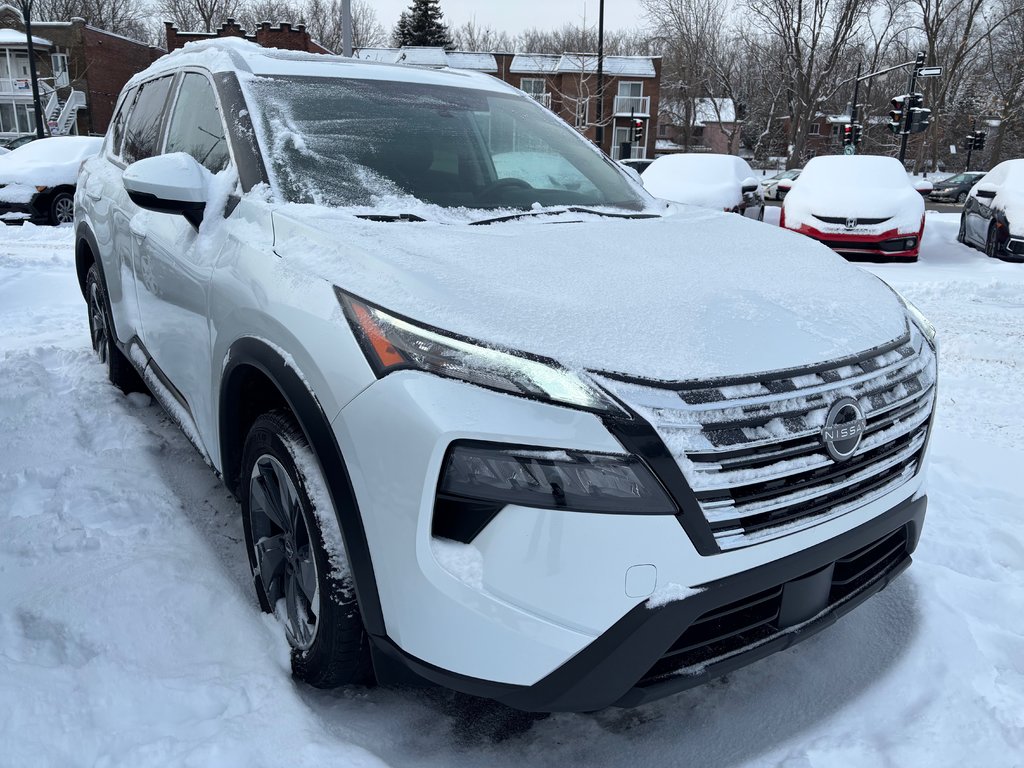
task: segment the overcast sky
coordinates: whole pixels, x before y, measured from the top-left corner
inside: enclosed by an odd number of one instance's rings
[[[439,0],[447,24],[455,28],[474,18],[478,26],[488,26],[514,35],[528,28],[553,29],[568,23],[581,24],[585,14],[588,25],[596,24],[600,0]],[[605,29],[615,30],[636,27],[642,23],[640,0],[605,0]],[[390,32],[402,11],[411,6],[411,0],[370,0],[382,24]]]

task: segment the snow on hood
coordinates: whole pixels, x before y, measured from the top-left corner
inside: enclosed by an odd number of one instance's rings
[[[922,194],[914,188],[901,164],[893,157],[865,156],[824,156],[811,159],[786,196],[783,203],[786,228],[796,229],[805,224],[823,232],[848,232],[842,224],[828,224],[815,217],[820,216],[848,218],[890,218],[885,223],[875,226],[860,226],[857,231],[881,232],[896,229],[901,233],[917,233],[921,228],[925,208]]]
[[[719,210],[730,209],[742,203],[742,181],[754,175],[747,162],[736,156],[703,153],[670,155],[657,158],[644,172],[642,178],[645,189],[657,198]]]
[[[103,137],[55,137],[40,139],[23,145],[0,158],[0,184],[20,184],[32,187],[39,186],[75,185],[82,162],[100,151],[103,141]]]
[[[356,219],[348,212],[291,204],[273,211],[276,251],[290,263],[370,301],[418,321],[507,348],[552,357],[568,367],[622,373],[667,380],[737,375],[814,364],[865,350],[901,335],[905,329],[905,312],[886,286],[814,241],[729,214],[690,209],[660,219],[616,220],[584,214],[545,216],[483,226],[429,222],[376,222]]]

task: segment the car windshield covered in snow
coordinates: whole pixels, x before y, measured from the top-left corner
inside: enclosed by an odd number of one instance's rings
[[[259,109],[270,173],[277,192],[287,201],[341,207],[373,205],[383,199],[404,196],[446,208],[528,209],[534,206],[599,206],[640,210],[650,202],[616,168],[549,111],[519,94],[408,82],[371,81],[305,77],[271,77],[249,81],[250,103]]]

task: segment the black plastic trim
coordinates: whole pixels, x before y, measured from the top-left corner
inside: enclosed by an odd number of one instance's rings
[[[534,685],[520,686],[478,679],[444,670],[405,653],[387,638],[374,638],[377,650],[402,663],[427,680],[468,694],[490,698],[519,709],[542,712],[570,711],[581,712],[598,710],[610,706],[634,706],[699,685],[790,646],[818,632],[886,586],[909,565],[920,536],[928,500],[923,496],[901,503],[855,529],[797,553],[729,577],[702,585],[701,593],[651,610],[642,602],[578,654]],[[907,556],[869,584],[808,623],[708,665],[698,674],[678,675],[641,686],[636,685],[689,627],[708,612],[763,592],[766,588],[800,579],[872,545],[906,525],[907,531]]]
[[[373,565],[358,503],[344,459],[329,420],[315,395],[310,391],[297,372],[286,364],[279,353],[260,340],[245,336],[232,344],[228,353],[228,362],[222,375],[219,414],[220,435],[232,434],[232,427],[239,423],[241,404],[232,385],[241,381],[233,376],[243,368],[252,367],[265,375],[277,388],[288,404],[319,461],[333,501],[352,573],[360,612],[367,632],[371,635],[384,636],[386,631]],[[238,482],[236,467],[241,457],[228,453],[231,442],[221,439],[221,464],[228,487],[233,488]]]

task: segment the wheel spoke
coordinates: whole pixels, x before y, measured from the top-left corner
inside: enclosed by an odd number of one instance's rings
[[[279,479],[271,465],[260,463],[258,466],[259,476],[256,482],[252,486],[254,498],[260,508],[272,523],[282,530],[288,533],[292,532],[290,515],[285,512],[282,503],[282,490]]]
[[[291,634],[296,645],[303,648],[309,646],[312,636],[307,620],[307,614],[300,595],[297,574],[289,569],[286,573],[285,580],[285,598]]]
[[[255,546],[256,554],[261,577],[268,593],[270,592],[270,587],[276,578],[280,577],[286,562],[285,543],[285,533],[263,538]]]
[[[316,569],[311,552],[307,551],[304,554],[300,553],[300,558],[297,562],[296,578],[299,587],[311,606],[315,606],[317,594],[317,582]]]

